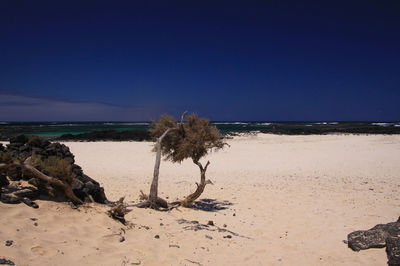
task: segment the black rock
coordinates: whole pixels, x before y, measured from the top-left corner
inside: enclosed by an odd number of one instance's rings
[[[16,264],[12,261],[4,258],[0,258],[0,264],[5,265],[10,265],[12,266]]]
[[[2,193],[0,197],[0,201],[7,204],[18,204],[22,201],[16,197],[13,197],[6,194]]]
[[[25,203],[27,205],[31,207],[36,209],[39,208],[39,205],[35,203],[35,202],[30,199],[25,197],[26,198],[22,198],[21,201]]]
[[[17,135],[19,136],[11,137],[10,140],[10,144],[14,144],[17,143],[23,145],[30,140],[29,139],[26,135]]]
[[[12,245],[14,241],[12,240],[7,240],[5,244],[5,246],[11,246]]]
[[[7,146],[7,151],[9,151],[13,157],[18,157],[24,160],[34,153],[46,158],[53,156],[64,160],[71,165],[71,168],[76,177],[72,179],[71,187],[76,196],[83,201],[90,201],[91,198],[96,202],[104,204],[108,202],[103,189],[98,182],[83,173],[81,167],[75,164],[74,156],[71,152],[68,146],[58,143],[53,143],[38,137],[29,137],[22,135],[11,138],[10,142]],[[31,172],[24,170],[19,167],[12,166],[7,169],[7,174],[12,181],[18,181],[22,179],[26,180],[31,184],[40,190],[37,190],[16,192],[16,197],[2,196],[1,201],[5,203],[14,203],[24,202],[31,207],[38,208],[37,204],[31,200],[38,198],[40,194],[49,194],[48,189],[45,184],[34,176]],[[4,186],[8,185],[7,180],[0,176],[0,185]],[[49,174],[44,170],[42,170],[44,174]]]
[[[386,239],[386,251],[388,259],[388,265],[391,266],[399,266],[400,264],[400,237],[396,237],[390,236]]]
[[[214,224],[212,220],[211,220],[209,221],[208,221],[207,225],[212,226],[214,226]]]
[[[26,187],[20,190],[15,191],[14,194],[18,197],[22,198],[37,199],[39,198],[40,194],[39,190],[35,188],[31,187]]]
[[[112,130],[108,130],[106,131],[95,131],[88,133],[79,134],[75,135],[69,134],[62,135],[61,137],[57,138],[57,140],[73,140],[94,141],[104,140],[125,141],[131,140],[138,141],[151,140],[149,131],[145,130],[134,130],[124,131],[120,132]]]
[[[6,176],[2,174],[0,174],[0,188],[3,187],[5,187],[9,185],[9,182]]]
[[[78,179],[74,179],[71,184],[72,189],[74,190],[78,190],[82,189],[84,185],[83,182],[82,182]]]
[[[154,238],[159,239],[161,237],[159,235],[155,235]]]
[[[350,248],[355,251],[358,251],[370,248],[382,248],[386,246],[386,239],[390,236],[397,237],[400,233],[400,218],[399,221],[386,224],[379,224],[368,230],[363,230],[357,231],[350,233],[347,237],[349,249]]]

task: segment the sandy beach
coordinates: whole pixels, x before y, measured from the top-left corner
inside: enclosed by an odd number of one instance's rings
[[[215,184],[207,185],[201,199],[220,208],[215,210],[177,208],[167,212],[134,208],[126,216],[127,226],[109,218],[106,213],[108,207],[97,204],[87,204],[75,210],[66,203],[38,200],[39,210],[21,204],[17,205],[0,204],[0,255],[14,261],[16,265],[385,265],[387,261],[385,249],[373,249],[357,252],[351,251],[343,241],[351,231],[371,228],[376,224],[396,221],[400,214],[400,135],[357,135],[287,136],[260,134],[253,136],[236,137],[228,141],[230,146],[202,160],[211,162],[206,175]],[[100,182],[110,200],[117,200],[124,195],[129,204],[139,203],[140,190],[148,192],[152,176],[155,157],[151,142],[65,142],[86,174]],[[185,161],[180,165],[162,160],[160,172],[159,195],[171,202],[184,197],[195,189],[195,182],[199,182],[199,168],[190,161]],[[206,224],[211,220],[215,225],[193,230],[198,224]],[[13,240],[12,246],[5,246],[6,240]]]

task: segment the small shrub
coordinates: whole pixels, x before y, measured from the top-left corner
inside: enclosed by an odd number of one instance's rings
[[[33,155],[31,160],[32,165],[45,174],[61,180],[69,184],[71,184],[73,180],[76,176],[72,171],[71,164],[67,161],[54,156],[51,156],[47,158],[44,158],[38,155]]]

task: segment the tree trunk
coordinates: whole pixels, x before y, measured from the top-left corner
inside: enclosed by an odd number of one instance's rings
[[[138,204],[133,205],[140,208],[145,208],[149,207],[155,209],[159,209],[159,207],[168,208],[168,202],[163,199],[158,197],[158,187],[159,171],[161,159],[161,143],[164,138],[170,131],[179,129],[183,130],[183,121],[188,111],[185,111],[181,117],[180,127],[169,128],[157,139],[156,144],[156,159],[154,168],[153,177],[152,183],[150,188],[150,192],[147,200]]]
[[[199,166],[200,170],[201,177],[200,184],[196,183],[197,187],[196,191],[188,196],[181,202],[181,206],[186,207],[190,206],[203,192],[205,187],[207,183],[206,182],[205,174],[208,166],[210,164],[209,160],[203,169],[203,167],[201,163],[197,161],[193,161],[195,164]]]
[[[163,139],[170,131],[174,129],[175,128],[169,128],[157,139],[156,146],[156,159],[154,168],[153,177],[152,183],[150,189],[149,198],[148,200],[150,205],[149,207],[153,208],[158,209],[160,201],[164,201],[160,198],[158,198],[158,187],[159,171],[161,159],[161,143]]]

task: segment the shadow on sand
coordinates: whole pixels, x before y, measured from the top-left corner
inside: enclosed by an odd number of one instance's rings
[[[228,209],[228,207],[234,204],[226,200],[222,201],[218,201],[214,199],[209,199],[205,198],[207,199],[201,199],[197,201],[196,201],[190,206],[188,208],[205,211],[212,212]],[[171,203],[172,207],[173,206],[179,205],[181,203],[179,201]]]

